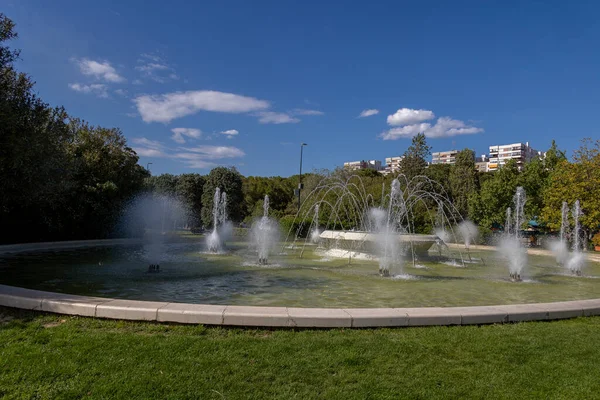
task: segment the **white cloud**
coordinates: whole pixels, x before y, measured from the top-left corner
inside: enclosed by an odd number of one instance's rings
[[[389,125],[396,126],[409,125],[433,119],[435,116],[433,112],[429,110],[402,108],[397,110],[394,114],[387,116],[387,122]]]
[[[139,65],[134,68],[141,73],[143,77],[159,83],[164,83],[170,80],[176,80],[180,78],[175,72],[175,71],[160,55],[149,53],[143,53],[138,60]]]
[[[292,123],[296,123],[300,122],[300,120],[289,115],[289,114],[277,112],[269,111],[263,111],[265,112],[260,112],[255,115],[259,117],[259,122],[265,124],[277,124]]]
[[[122,96],[127,96],[127,91],[123,89],[116,89],[114,92],[114,93],[119,95]]]
[[[109,82],[115,83],[124,82],[126,78],[124,78],[117,73],[114,67],[107,61],[100,62],[84,58],[82,59],[75,59],[73,60],[78,66],[81,72],[82,73],[87,76],[92,76],[99,79]]]
[[[158,63],[163,61],[161,57],[154,53],[143,53],[139,56],[141,57]]]
[[[385,132],[380,135],[384,140],[394,140],[407,137],[411,137],[419,133],[424,132],[431,128],[431,124],[427,123],[423,123],[417,124],[408,125],[401,127],[393,128]]]
[[[206,111],[232,113],[241,113],[261,110],[269,108],[269,102],[255,98],[229,93],[203,90],[199,91],[175,92],[162,95],[143,95],[138,97],[133,100],[136,105],[139,112],[145,122],[169,122],[174,119],[193,114],[200,111]]]
[[[313,116],[324,115],[324,112],[318,110],[306,109],[295,109],[290,112],[291,115],[300,115]]]
[[[366,109],[362,111],[358,117],[361,118],[367,117],[379,114],[379,110],[375,109]]]
[[[174,133],[172,134],[171,139],[180,144],[186,143],[184,136],[191,138],[197,139],[201,137],[202,133],[200,129],[188,128],[174,128],[170,130]]]
[[[214,159],[231,158],[242,157],[246,154],[240,149],[235,147],[229,146],[222,146],[203,145],[195,147],[185,149],[185,150],[202,155],[205,159]]]
[[[68,84],[69,88],[77,92],[89,94],[94,94],[98,96],[98,97],[107,98],[108,94],[106,85],[102,84],[92,84],[88,85],[75,83]]]
[[[426,136],[433,138],[442,137],[447,137],[459,135],[470,134],[474,134],[478,133],[483,132],[483,129],[466,125],[463,121],[453,119],[449,117],[442,117],[437,120],[437,123],[425,132]]]
[[[148,157],[167,157],[167,154],[164,152],[165,148],[162,143],[144,138],[133,138],[132,141],[136,146],[133,147],[133,149],[138,155]]]
[[[148,138],[135,138],[132,140],[136,145],[134,149],[138,155],[142,156],[171,159],[181,162],[190,168],[209,168],[218,165],[220,160],[238,158],[245,156],[245,152],[238,148],[230,146],[217,146],[205,145],[193,147],[179,147],[175,149],[168,148],[160,142],[147,139]]]
[[[142,72],[149,72],[157,70],[167,70],[171,68],[166,65],[152,62],[153,63],[148,63],[144,65],[136,66],[135,69]]]
[[[390,129],[379,136],[386,140],[394,140],[402,138],[409,138],[419,133],[424,133],[426,137],[432,138],[449,137],[458,135],[473,134],[479,133],[485,131],[481,128],[478,128],[473,126],[469,126],[462,121],[453,119],[449,117],[440,117],[434,125],[427,123],[412,124]]]
[[[229,129],[231,130],[226,130],[219,133],[225,135],[226,135],[228,139],[234,139],[232,138],[240,133],[238,131],[234,129]]]

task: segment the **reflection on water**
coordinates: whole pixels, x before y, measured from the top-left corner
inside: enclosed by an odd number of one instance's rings
[[[285,254],[280,254],[272,260],[270,265],[258,265],[246,251],[244,243],[233,243],[228,254],[203,254],[199,252],[200,243],[165,244],[159,273],[148,273],[148,263],[144,246],[82,249],[67,251],[52,251],[0,257],[0,283],[36,289],[67,293],[131,299],[219,304],[318,307],[403,307],[481,305],[558,301],[600,297],[600,287],[596,278],[600,275],[600,265],[589,262],[582,277],[567,276],[551,257],[529,256],[528,278],[519,284],[507,280],[507,268],[503,259],[492,252],[473,254],[474,259],[485,259],[485,263],[462,264],[450,261],[407,263],[404,267],[404,275],[391,278],[379,277],[377,262],[366,260],[326,259],[305,248],[302,259],[297,256],[300,249],[291,249]]]

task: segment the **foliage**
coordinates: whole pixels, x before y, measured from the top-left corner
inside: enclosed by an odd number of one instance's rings
[[[188,224],[193,227],[201,226],[202,197],[205,181],[205,177],[196,173],[189,173],[187,174],[183,174],[178,177],[175,189],[178,198],[186,206],[188,217]]]
[[[457,154],[455,160],[455,164],[452,168],[449,175],[450,191],[454,205],[462,217],[466,218],[468,214],[468,199],[477,189],[477,172],[475,168],[475,159],[474,152],[469,149],[464,149]]]
[[[241,175],[235,168],[217,167],[210,171],[206,178],[203,189],[202,198],[202,205],[201,216],[203,224],[207,227],[212,227],[213,221],[212,215],[214,194],[216,189],[220,188],[221,192],[226,192],[227,196],[227,212],[229,219],[235,222],[239,222],[243,220],[247,212],[243,206],[244,202],[243,187],[243,180]]]
[[[412,138],[412,142],[404,154],[404,158],[401,160],[400,165],[401,172],[406,175],[410,179],[419,175],[423,175],[426,167],[427,167],[427,159],[431,152],[431,148],[427,143],[425,135],[423,133],[419,133]]]
[[[469,218],[480,225],[489,227],[493,225],[504,225],[506,209],[513,206],[513,197],[518,186],[519,172],[516,162],[511,159],[507,164],[495,172],[493,178],[485,181],[479,192],[471,193],[469,200]]]
[[[70,117],[62,107],[51,107],[36,96],[33,83],[27,75],[16,71],[13,64],[20,52],[4,46],[4,42],[16,37],[13,22],[0,13],[0,103],[0,186],[3,194],[0,198],[0,218],[3,228],[0,232],[0,242],[16,242],[104,237],[114,233],[113,229],[125,201],[139,190],[146,173],[137,163],[137,155],[128,147],[122,134],[118,129],[108,129],[89,126],[83,122]]]
[[[289,178],[273,177],[269,178],[251,176],[243,179],[244,204],[245,202],[247,219],[260,216],[264,213],[262,207],[265,194],[269,196],[270,208],[270,215],[276,217],[280,217],[284,215],[289,203],[291,202],[295,203],[293,179]]]
[[[556,229],[560,226],[562,201],[567,201],[570,207],[579,199],[583,214],[580,219],[583,230],[589,233],[597,231],[600,227],[600,140],[584,139],[579,149],[574,152],[574,162],[560,161],[556,166],[550,178],[549,184],[543,192],[543,201],[544,205],[542,213],[544,220],[552,227]]]
[[[596,246],[600,246],[600,232],[598,232],[592,237],[591,241],[592,245]]]

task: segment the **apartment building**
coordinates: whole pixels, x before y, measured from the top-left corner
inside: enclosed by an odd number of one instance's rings
[[[523,143],[516,143],[504,145],[499,145],[489,146],[489,161],[487,165],[487,171],[495,171],[505,165],[510,160],[515,160],[519,169],[523,168],[524,164],[530,161],[536,157],[543,157],[545,154],[534,149],[529,146],[529,142]]]
[[[382,168],[381,161],[377,160],[370,160],[366,161],[362,160],[360,161],[344,162],[344,168],[351,171],[365,169],[372,169],[379,172]]]
[[[398,173],[400,170],[400,164],[402,160],[405,157],[401,156],[397,156],[395,157],[389,157],[385,158],[386,166],[386,167],[381,170],[382,174],[386,175],[394,173]]]
[[[455,163],[456,159],[456,155],[457,155],[459,151],[457,150],[449,150],[451,151],[437,152],[432,153],[432,164],[449,164],[451,165]]]
[[[482,155],[480,156],[475,158],[475,162],[476,170],[479,172],[487,172],[488,170],[488,163],[489,159],[486,155]]]

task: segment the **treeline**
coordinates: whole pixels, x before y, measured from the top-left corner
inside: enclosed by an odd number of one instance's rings
[[[20,53],[3,44],[17,36],[11,20],[0,13],[0,243],[52,240],[99,238],[107,237],[115,233],[114,228],[125,202],[142,189],[144,180],[148,175],[147,171],[139,165],[136,153],[128,147],[121,131],[116,128],[95,127],[69,115],[63,107],[52,107],[40,99],[33,90],[34,82],[25,74],[15,70],[14,64]]]

